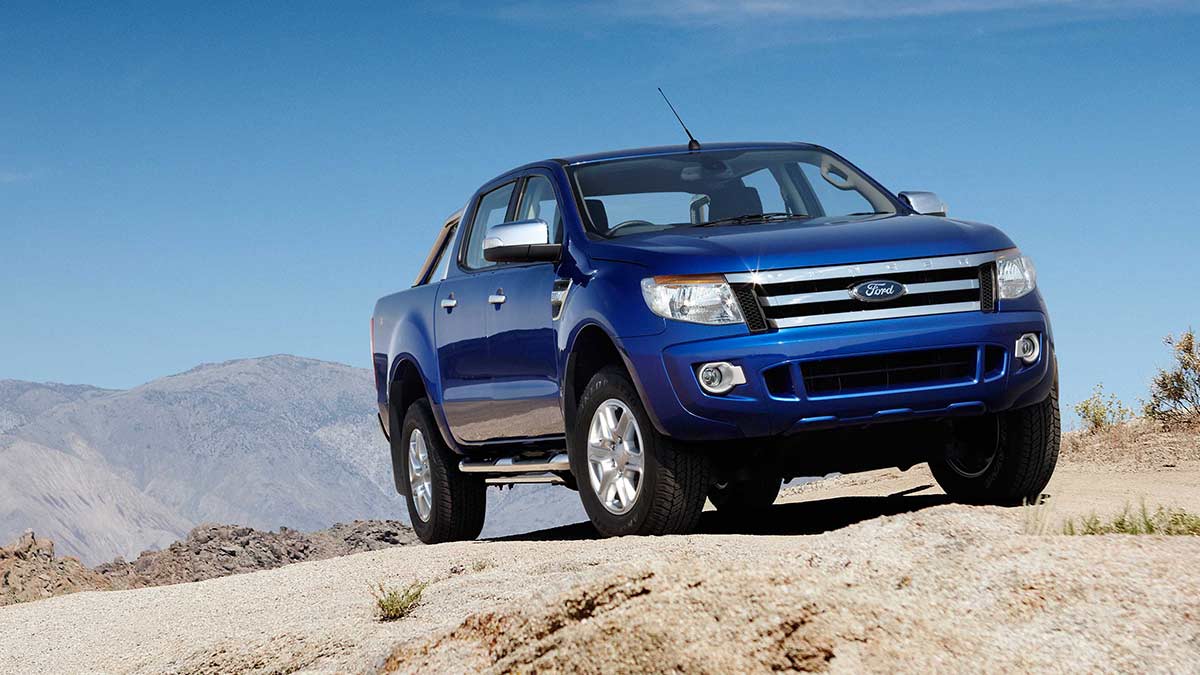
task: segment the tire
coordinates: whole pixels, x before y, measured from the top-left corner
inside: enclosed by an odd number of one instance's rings
[[[934,477],[945,492],[956,501],[979,504],[1013,505],[1038,502],[1055,468],[1060,446],[1060,417],[1057,384],[1046,399],[1032,406],[981,418],[972,426],[968,424],[957,440],[958,448],[951,448],[942,456],[932,459],[929,463]],[[974,454],[967,455],[968,459],[977,459],[991,453],[990,462],[975,465],[963,464],[963,451]]]
[[[408,487],[406,499],[412,527],[421,541],[430,544],[477,539],[482,529],[486,510],[486,485],[482,479],[461,473],[457,466],[457,456],[447,447],[435,422],[428,401],[423,398],[412,403],[405,416],[402,432],[403,465],[406,471],[404,481]],[[421,474],[414,474],[413,452],[420,458],[419,445],[412,443],[416,434],[425,448],[425,458],[416,463],[424,466],[428,476],[426,501],[417,495],[421,490]]]
[[[708,489],[708,498],[718,512],[728,515],[736,515],[764,510],[770,507],[778,497],[782,484],[782,478],[776,473],[769,471],[752,471],[749,476],[735,478],[723,483],[715,483]]]
[[[571,466],[585,510],[596,529],[603,536],[682,534],[693,531],[698,524],[709,483],[709,463],[704,455],[693,452],[657,432],[627,374],[620,368],[610,366],[602,369],[590,380],[580,400],[576,427],[573,431],[569,452]],[[621,441],[606,449],[608,442],[598,435],[595,446],[588,448],[593,426],[603,424],[596,414],[602,408],[614,414],[614,436],[623,428]],[[614,484],[602,493],[597,486],[604,487],[603,467],[613,467],[607,475],[615,475]],[[601,494],[611,495],[613,499],[602,499]],[[631,450],[635,439],[638,453]],[[620,490],[622,480],[627,490]]]

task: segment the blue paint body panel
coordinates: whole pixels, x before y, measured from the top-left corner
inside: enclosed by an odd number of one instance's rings
[[[918,215],[901,207],[895,215],[815,219],[798,228],[792,222],[707,228],[699,232],[662,231],[609,239],[587,234],[568,167],[620,158],[685,152],[687,148],[671,146],[588,155],[529,164],[487,181],[470,201],[448,253],[453,257],[445,277],[380,299],[374,310],[374,367],[379,405],[387,407],[399,372],[417,372],[448,445],[460,454],[507,454],[533,442],[563,445],[570,393],[566,385],[571,353],[584,330],[601,330],[617,347],[659,432],[686,441],[788,436],[810,429],[920,418],[983,414],[1033,404],[1046,398],[1057,377],[1053,337],[1044,304],[1037,291],[1017,300],[1002,300],[994,313],[980,311],[754,331],[743,324],[716,326],[669,321],[652,313],[642,298],[640,280],[653,275],[733,273],[969,254],[1014,248],[1013,242],[995,227],[955,219]],[[500,265],[476,272],[457,263],[478,197],[499,185],[536,173],[552,179],[561,203],[563,255],[557,263]],[[942,348],[975,349],[980,359],[975,371],[948,381],[870,391],[811,394],[804,389],[804,366],[811,361]],[[747,382],[723,397],[704,394],[695,377],[695,366],[714,359],[742,366]],[[1025,332],[1043,336],[1042,357],[1030,366],[1011,356],[1015,339]],[[549,296],[557,281],[570,287],[559,317],[553,317]],[[817,147],[798,144],[750,144],[706,144],[705,149]],[[786,391],[770,391],[764,372],[788,373]],[[487,302],[496,293],[507,297],[502,305]],[[450,310],[440,305],[452,295],[458,304]],[[1000,362],[984,361],[998,351]]]

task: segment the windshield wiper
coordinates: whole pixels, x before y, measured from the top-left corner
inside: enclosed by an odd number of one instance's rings
[[[770,212],[772,213],[748,214],[726,218],[719,219],[696,224],[695,227],[705,227],[732,224],[746,224],[758,222],[773,222],[797,219],[807,219],[811,217],[804,214],[794,214],[783,212]]]

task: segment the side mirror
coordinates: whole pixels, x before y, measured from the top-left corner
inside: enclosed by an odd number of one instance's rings
[[[947,206],[935,193],[918,191],[907,191],[899,193],[899,197],[913,210],[920,214],[926,215],[943,216],[947,216]]]
[[[487,230],[483,243],[483,253],[486,260],[493,262],[524,262],[555,261],[560,257],[561,245],[549,243],[549,225],[542,219],[533,219],[496,224]]]

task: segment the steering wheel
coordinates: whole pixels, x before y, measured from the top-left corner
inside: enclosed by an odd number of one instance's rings
[[[640,225],[654,226],[654,223],[645,220],[637,219],[624,221],[608,229],[608,233],[610,234],[618,230],[629,226]]]

